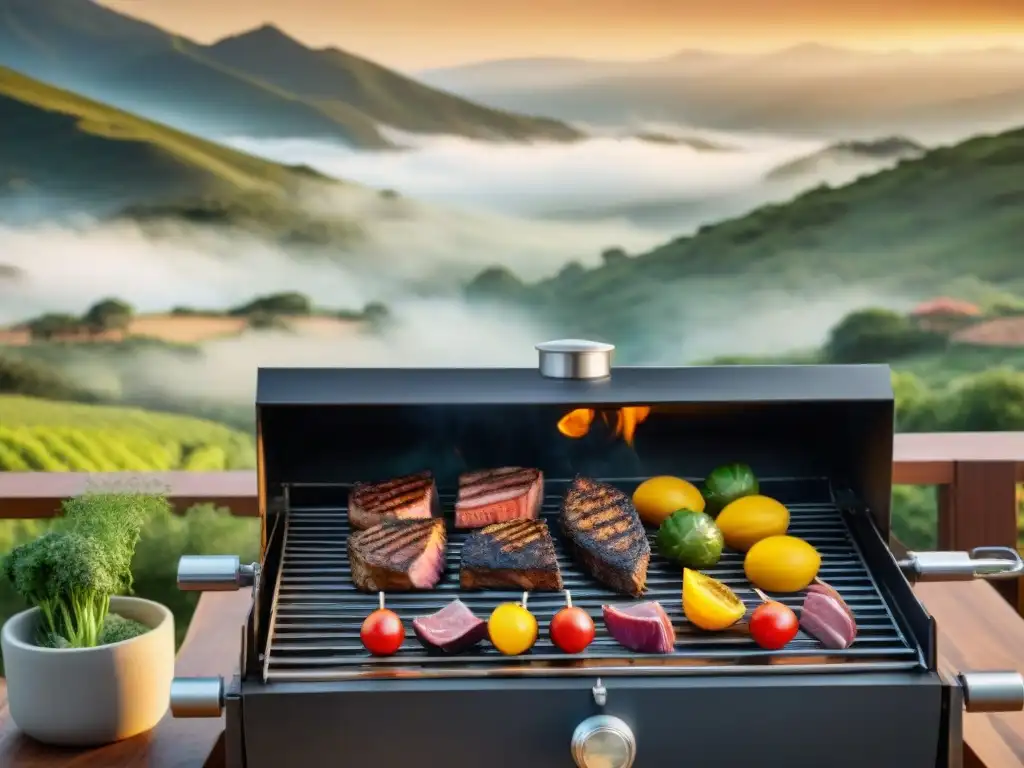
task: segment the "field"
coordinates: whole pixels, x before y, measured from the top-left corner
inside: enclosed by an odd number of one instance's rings
[[[113,330],[70,337],[67,341],[86,343],[120,342],[130,338],[150,339],[175,345],[193,345],[214,340],[239,336],[252,326],[249,317],[198,313],[185,315],[167,314],[149,314],[134,316],[123,330]],[[281,328],[297,335],[308,337],[342,338],[357,332],[364,325],[359,320],[320,316],[300,316],[280,319]],[[25,347],[34,343],[29,330],[18,327],[0,330],[0,346]]]
[[[210,421],[131,408],[67,403],[17,396],[0,396],[0,471],[82,471],[86,472],[187,470],[210,471],[251,468],[255,466],[254,444],[250,435]]]

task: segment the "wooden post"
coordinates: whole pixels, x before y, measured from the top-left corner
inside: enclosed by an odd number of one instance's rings
[[[1003,546],[1017,548],[1017,512],[1016,495],[1017,463],[1012,461],[981,462],[977,461],[955,461],[952,482],[939,488],[938,548],[944,550],[968,550],[983,546]],[[992,582],[999,592],[1016,608],[1018,604],[1019,579]]]

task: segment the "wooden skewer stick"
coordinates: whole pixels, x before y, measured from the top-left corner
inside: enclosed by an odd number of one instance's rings
[[[764,603],[773,602],[767,595],[758,588],[754,587],[753,590]]]
[[[382,591],[378,593],[379,601],[379,609],[382,610],[385,608],[385,593]]]
[[[525,609],[527,608],[527,605],[529,593],[524,591],[523,596],[521,602],[522,607]]]
[[[568,589],[564,590],[566,605],[568,608],[572,608],[572,600],[570,591]]]

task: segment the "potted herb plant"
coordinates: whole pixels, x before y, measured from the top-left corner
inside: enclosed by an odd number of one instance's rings
[[[152,729],[167,711],[174,668],[175,642],[173,614],[161,604],[132,596],[132,558],[146,518],[166,511],[169,503],[160,495],[118,492],[96,492],[64,501],[63,516],[50,532],[12,550],[3,560],[0,572],[31,607],[7,620],[0,634],[7,681],[9,712],[15,724],[26,734],[44,743],[72,746],[92,746],[117,741]]]

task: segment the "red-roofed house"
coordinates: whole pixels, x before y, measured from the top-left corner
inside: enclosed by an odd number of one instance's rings
[[[938,297],[918,304],[911,312],[911,316],[920,328],[941,333],[952,333],[962,328],[975,319],[982,316],[982,312],[979,307],[969,302],[949,297]]]

